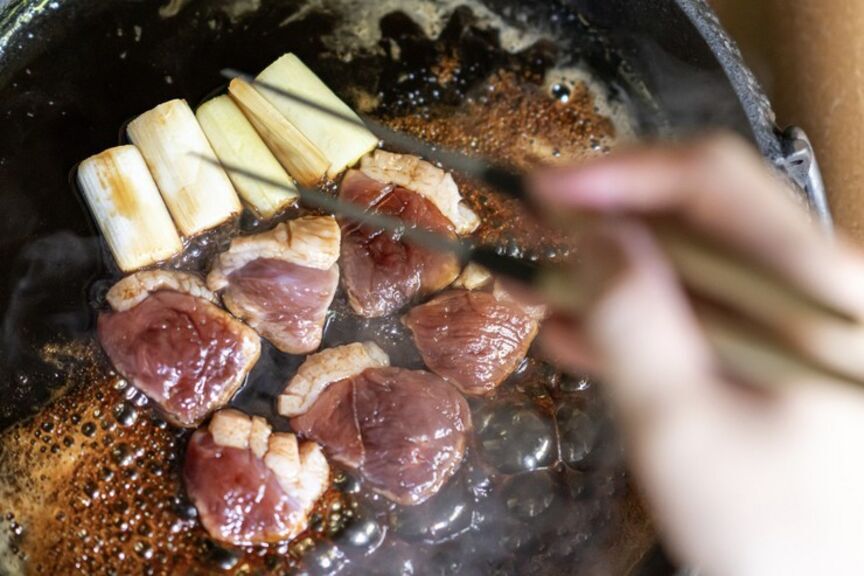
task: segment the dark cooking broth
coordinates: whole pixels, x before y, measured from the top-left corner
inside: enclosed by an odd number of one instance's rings
[[[479,574],[605,574],[626,572],[642,555],[651,538],[642,512],[628,483],[617,442],[594,381],[562,374],[531,355],[492,398],[470,399],[475,433],[460,471],[430,500],[417,507],[398,506],[367,490],[360,479],[334,469],[332,486],[314,514],[308,531],[292,542],[270,547],[232,548],[214,543],[197,523],[195,509],[186,498],[179,476],[187,432],[173,429],[155,414],[146,398],[115,375],[83,321],[63,343],[34,346],[32,367],[18,368],[19,378],[54,379],[65,393],[31,419],[7,430],[0,443],[0,570],[53,574],[138,573]],[[433,39],[407,14],[393,11],[380,21],[381,39],[375,47],[357,48],[349,60],[328,50],[319,40],[336,24],[326,11],[307,10],[285,25],[295,36],[261,41],[270,52],[241,60],[262,65],[289,49],[296,50],[336,90],[361,110],[425,139],[525,169],[604,153],[617,139],[615,123],[596,109],[598,94],[587,85],[552,71],[564,58],[549,40],[539,40],[514,53],[503,48],[497,31],[479,23],[470,9],[458,8]],[[570,256],[571,246],[532,219],[519,204],[457,175],[462,192],[484,221],[476,238],[530,258],[553,260]],[[365,321],[352,314],[340,292],[329,314],[324,347],[373,339],[388,353],[394,366],[420,369],[423,362],[398,316]],[[289,430],[287,422],[274,414],[274,400],[304,358],[282,354],[265,342],[260,361],[231,404],[252,414],[267,415],[275,429]],[[98,263],[99,244],[87,238],[77,252],[91,255],[81,268],[94,278],[83,297],[97,308],[106,288],[118,278]],[[239,38],[244,27],[274,15],[265,13],[238,20],[235,26],[201,17],[200,26],[224,26],[224,35]],[[204,268],[214,249],[205,247],[177,265],[192,269]],[[263,224],[246,218],[241,223],[242,234],[258,230]],[[182,9],[183,2],[170,2],[167,11]],[[89,154],[114,144],[107,139]],[[215,66],[236,64],[229,58]]]

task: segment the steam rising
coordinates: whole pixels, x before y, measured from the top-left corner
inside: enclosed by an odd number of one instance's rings
[[[0,411],[0,430],[15,417],[47,400],[44,383],[38,379],[46,376],[44,365],[36,352],[44,342],[72,340],[84,336],[90,327],[91,313],[87,300],[87,286],[98,269],[101,253],[100,243],[94,238],[82,238],[65,231],[33,241],[24,248],[9,269],[10,297],[3,309],[0,355],[0,364],[6,372],[0,382],[0,392],[5,400]]]

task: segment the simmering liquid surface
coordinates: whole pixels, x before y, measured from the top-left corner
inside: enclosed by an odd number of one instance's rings
[[[643,553],[651,537],[624,470],[621,452],[595,382],[563,374],[531,355],[491,398],[469,400],[476,431],[460,470],[436,496],[418,507],[398,506],[366,489],[360,479],[338,470],[306,533],[291,542],[272,547],[230,548],[213,542],[196,522],[196,511],[185,496],[179,473],[188,432],[174,429],[155,414],[146,398],[115,375],[90,332],[75,338],[38,346],[39,370],[18,372],[18,377],[56,381],[57,398],[35,416],[6,430],[0,438],[0,573],[91,574],[101,573],[508,574],[604,574],[625,572]],[[331,21],[324,2],[315,2],[286,16],[282,25],[324,39],[311,65],[353,106],[426,140],[499,161],[521,170],[601,155],[630,132],[625,117],[545,35],[521,33],[490,19],[485,8],[468,9],[442,2],[438,9],[395,12],[387,3],[356,10],[357,20]],[[542,260],[558,260],[573,255],[570,244],[530,217],[518,203],[457,175],[462,193],[484,221],[476,237],[510,252]],[[340,292],[330,313],[323,347],[374,339],[399,367],[422,369],[420,357],[398,315],[369,321],[354,316]],[[288,423],[274,414],[274,400],[304,358],[282,354],[265,343],[261,360],[231,405],[268,418],[276,430],[288,430]],[[175,266],[201,270],[233,231],[224,231],[193,247]],[[235,3],[228,17],[238,26],[261,11],[259,1]],[[103,270],[87,294],[95,310],[116,275]],[[174,0],[162,8],[161,18],[173,18],[196,5]],[[244,218],[240,233],[256,231],[264,225]],[[99,254],[99,244],[88,240],[84,249]],[[270,61],[282,53],[270,44]]]

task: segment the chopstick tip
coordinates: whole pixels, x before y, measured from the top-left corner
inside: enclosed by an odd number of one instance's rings
[[[245,73],[233,68],[224,68],[220,71],[220,75],[229,80],[240,79],[248,82],[255,79],[252,75]]]

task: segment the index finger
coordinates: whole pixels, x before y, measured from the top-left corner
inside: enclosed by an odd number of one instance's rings
[[[858,318],[864,318],[864,258],[844,241],[826,237],[782,181],[747,144],[734,137],[719,136],[687,144],[644,146],[620,152],[578,167],[547,170],[533,175],[529,184],[534,197],[548,205],[589,211],[602,214],[673,215],[737,251],[747,254],[817,298]]]

